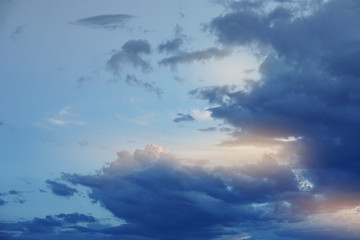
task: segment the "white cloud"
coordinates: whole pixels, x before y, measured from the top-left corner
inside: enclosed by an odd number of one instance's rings
[[[206,109],[203,110],[199,109],[193,109],[192,110],[191,109],[192,115],[196,120],[201,121],[206,121],[213,120],[213,118],[211,116],[211,112]]]
[[[69,121],[53,118],[48,118],[47,121],[53,124],[58,126],[73,125],[84,125],[85,123],[86,122],[78,121]]]
[[[65,121],[58,119],[53,118],[49,118],[48,120],[47,118],[47,121],[55,125],[61,126],[65,125]]]
[[[61,109],[58,113],[58,115],[62,116],[66,115],[70,115],[70,110],[69,112],[70,107],[68,106],[64,107],[66,108]]]

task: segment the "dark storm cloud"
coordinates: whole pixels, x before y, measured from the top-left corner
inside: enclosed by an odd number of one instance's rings
[[[231,51],[227,49],[219,49],[214,47],[203,50],[200,50],[192,52],[181,52],[178,54],[162,60],[158,63],[161,65],[176,67],[179,64],[189,64],[198,61],[203,61],[208,60],[213,58],[216,59],[220,59],[225,57],[231,54]]]
[[[145,55],[149,55],[151,51],[151,47],[147,40],[130,40],[123,45],[121,50],[114,53],[108,61],[107,64],[108,69],[115,73],[120,73],[123,69],[124,65],[131,65],[136,68],[139,67],[145,72],[151,69],[150,63],[142,58]]]
[[[358,146],[358,132],[360,132],[360,67],[358,59],[360,58],[360,30],[355,23],[360,21],[360,2],[349,0],[342,1],[332,0],[309,13],[300,17],[298,12],[306,10],[279,7],[267,13],[246,8],[236,8],[232,11],[213,19],[209,26],[211,32],[217,36],[219,42],[228,47],[252,45],[258,46],[268,54],[260,67],[261,79],[253,84],[245,91],[223,86],[194,89],[190,94],[206,100],[214,106],[210,109],[212,118],[223,120],[240,131],[233,134],[234,140],[231,144],[245,145],[250,143],[254,145],[273,144],[276,138],[301,137],[293,143],[292,149],[300,158],[298,164],[307,170],[315,186],[315,191],[324,192],[328,195],[328,207],[338,205],[338,207],[353,207],[360,204],[358,194],[359,190],[360,152]],[[346,202],[336,200],[342,195]]]
[[[100,15],[86,18],[80,19],[72,23],[75,24],[82,25],[92,27],[104,28],[109,29],[114,29],[124,27],[125,25],[130,19],[134,17],[134,16],[126,14],[117,14],[113,15]]]
[[[1,206],[6,204],[6,201],[0,198],[0,206]]]
[[[195,118],[189,114],[178,113],[176,118],[173,121],[177,123],[182,122],[196,121],[195,120]]]
[[[155,93],[159,98],[162,96],[163,92],[163,90],[158,87],[156,87],[152,84],[147,82],[145,82],[137,78],[136,76],[132,75],[127,75],[125,81],[127,84],[131,86],[136,86],[145,89],[146,91]]]
[[[49,180],[46,181],[46,182],[48,186],[54,194],[55,194],[59,196],[63,196],[67,197],[68,196],[73,196],[76,192],[77,194],[77,190],[68,186],[64,184]]]

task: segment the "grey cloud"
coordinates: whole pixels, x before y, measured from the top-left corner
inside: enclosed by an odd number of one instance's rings
[[[86,18],[80,19],[72,23],[91,27],[96,27],[108,29],[114,29],[124,27],[127,22],[132,18],[134,17],[134,16],[126,14],[116,14],[112,15],[108,14],[110,15],[100,15]]]
[[[213,47],[203,50],[202,50],[191,52],[182,52],[177,55],[172,56],[164,59],[159,62],[160,65],[170,66],[175,67],[180,64],[188,64],[197,61],[203,61],[208,60],[213,58],[216,59],[220,59],[225,57],[231,54],[231,51],[228,49],[220,49]]]
[[[15,190],[11,190],[7,192],[4,192],[0,193],[0,197],[4,197],[5,199],[0,198],[0,205],[4,205],[9,202],[10,202],[9,198],[13,199],[11,201],[13,202],[22,204],[25,203],[25,199],[23,197],[23,193],[20,191]]]
[[[249,145],[274,144],[274,138],[301,137],[301,140],[286,145],[299,156],[298,164],[306,170],[316,185],[317,192],[326,190],[330,207],[332,201],[343,207],[359,205],[358,197],[359,187],[356,183],[360,180],[358,172],[360,168],[359,159],[360,155],[356,133],[360,130],[360,86],[359,82],[360,30],[355,23],[360,21],[360,4],[356,1],[347,0],[343,1],[333,0],[311,9],[310,14],[299,15],[299,11],[308,11],[305,9],[277,8],[267,14],[253,9],[236,9],[212,20],[209,26],[210,30],[225,47],[254,45],[271,49],[260,67],[261,79],[253,83],[247,91],[237,90],[228,86],[205,87],[191,91],[190,94],[205,100],[214,106],[210,109],[212,118],[219,119],[241,131],[233,134],[234,141],[227,144]],[[336,200],[341,194],[348,200],[342,203]]]
[[[12,33],[11,32],[10,39],[11,39],[15,41],[19,39],[17,38],[24,32],[26,25],[22,25],[17,27],[16,28]]]
[[[178,113],[176,118],[173,121],[177,123],[182,122],[196,121],[195,120],[195,118],[189,114]]]
[[[211,168],[195,164],[190,165],[186,164],[167,151],[151,143],[143,149],[138,149],[133,153],[126,151],[118,152],[118,158],[94,174],[85,175],[64,173],[61,179],[72,184],[87,187],[89,191],[89,198],[111,212],[115,217],[125,220],[126,224],[115,226],[92,226],[98,221],[93,216],[77,213],[61,214],[14,223],[0,223],[0,231],[10,234],[5,239],[39,239],[123,239],[127,240],[178,239],[198,240],[203,239],[236,239],[240,236],[250,236],[255,239],[286,240],[293,238],[306,239],[336,239],[335,236],[344,236],[346,240],[356,239],[356,235],[345,229],[331,229],[326,226],[316,225],[307,218],[313,214],[336,211],[340,202],[347,198],[333,193],[327,189],[315,188],[311,190],[300,189],[301,181],[295,172],[297,169],[290,165],[280,164],[274,156],[265,155],[263,159],[250,164]],[[323,194],[328,197],[319,198]],[[348,206],[355,206],[353,202]],[[307,231],[303,232],[304,227]]]
[[[66,214],[62,213],[57,215],[48,215],[42,218],[36,217],[31,220],[27,221],[11,222],[0,222],[0,238],[5,240],[16,239],[28,240],[57,239],[69,239],[73,240],[78,239],[110,239],[105,235],[97,233],[94,229],[88,228],[89,235],[77,230],[81,225],[76,224],[83,223],[94,223],[98,220],[89,215],[81,214],[75,212],[75,213]]]
[[[217,128],[215,127],[207,127],[209,128],[205,128],[199,129],[199,131],[206,132],[213,132],[217,131]]]
[[[164,52],[169,53],[178,51],[183,43],[183,39],[179,37],[178,37],[171,40],[169,40],[159,45],[158,48],[159,52]]]
[[[72,196],[76,193],[77,193],[77,190],[68,186],[65,184],[64,184],[49,180],[46,181],[46,182],[48,186],[55,195],[61,196],[65,197]]]
[[[240,166],[226,167],[206,168],[199,165],[191,166],[184,165],[176,157],[154,145],[148,145],[144,150],[137,150],[133,153],[125,151],[118,153],[118,159],[102,169],[97,175],[64,174],[62,178],[73,184],[88,187],[91,191],[88,196],[101,204],[119,218],[124,219],[128,224],[104,230],[108,234],[121,237],[138,237],[147,239],[216,239],[221,236],[234,236],[244,232],[255,235],[260,228],[266,232],[265,237],[272,233],[277,233],[272,239],[277,240],[290,233],[288,227],[294,224],[292,230],[297,231],[296,222],[309,227],[309,231],[314,231],[314,237],[316,228],[306,221],[309,215],[322,212],[333,211],[342,199],[338,194],[338,202],[334,201],[335,196],[330,196],[331,200],[317,197],[320,193],[331,194],[331,192],[320,192],[316,189],[310,191],[299,188],[299,180],[291,166],[279,164],[272,156],[266,156],[259,162]],[[323,235],[331,236],[334,232],[330,231]],[[323,230],[328,228],[318,227]]]
[[[235,228],[241,227],[242,222],[249,222],[245,225],[284,219],[297,221],[303,217],[292,208],[285,207],[282,203],[283,199],[288,199],[284,193],[299,193],[295,177],[290,168],[278,165],[274,159],[265,159],[259,163],[236,168],[227,168],[221,167],[211,170],[207,170],[199,166],[191,167],[183,165],[173,156],[167,152],[161,151],[155,145],[149,145],[143,150],[138,150],[133,154],[125,151],[118,154],[118,159],[103,169],[99,175],[92,175],[65,174],[63,178],[71,183],[87,187],[91,190],[89,197],[99,202],[116,216],[125,220],[127,224],[108,231],[119,236],[127,235],[155,239],[213,239],[220,236],[238,233]],[[251,205],[255,203],[267,203],[263,209],[257,209]]]
[[[77,81],[78,88],[80,88],[86,83],[91,81],[93,79],[90,77],[82,76],[78,78]]]
[[[151,47],[147,40],[130,40],[125,43],[120,51],[116,51],[111,57],[108,61],[107,64],[108,69],[115,73],[119,73],[123,70],[123,66],[129,64],[136,68],[139,67],[145,72],[151,69],[150,63],[142,58],[145,55],[149,55],[151,51]]]
[[[78,143],[81,147],[85,147],[89,145],[89,142],[85,140],[79,142]]]
[[[163,92],[163,90],[158,87],[156,87],[152,84],[147,82],[145,82],[137,78],[133,75],[127,75],[125,81],[128,85],[132,86],[136,86],[144,89],[148,91],[148,92],[152,92],[156,94],[159,98],[162,96]]]
[[[19,191],[14,190],[10,190],[8,193],[8,194],[13,195],[20,195],[23,194]]]
[[[96,220],[93,216],[82,214],[77,213],[65,214],[64,213],[56,215],[56,217],[65,221],[66,222],[74,224],[81,222],[88,222],[92,223],[97,221]]]

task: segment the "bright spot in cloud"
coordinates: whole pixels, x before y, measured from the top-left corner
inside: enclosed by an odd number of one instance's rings
[[[292,142],[302,139],[302,137],[298,137],[290,136],[287,138],[274,138],[274,140],[282,142]]]
[[[190,71],[192,75],[198,76],[204,83],[206,85],[228,84],[229,85],[234,84],[239,85],[240,88],[245,86],[244,80],[249,79],[256,80],[260,79],[260,75],[258,71],[259,66],[261,62],[253,55],[248,52],[242,51],[238,51],[229,56],[222,59],[216,59],[210,60],[205,63],[199,63],[193,64]]]
[[[199,109],[193,109],[192,110],[191,109],[192,115],[196,120],[203,121],[213,120],[211,116],[211,112],[206,109],[203,110]]]

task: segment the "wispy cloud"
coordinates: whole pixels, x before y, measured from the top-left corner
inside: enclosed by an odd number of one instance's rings
[[[230,50],[226,48],[222,49],[218,49],[218,48],[213,47],[204,50],[200,50],[192,52],[182,52],[176,55],[164,59],[159,62],[160,65],[175,67],[180,64],[189,64],[195,62],[201,62],[212,59],[221,59],[231,54]]]
[[[53,118],[48,118],[47,121],[52,124],[59,126],[72,125],[78,125],[80,126],[85,124],[85,122],[80,121],[76,121],[64,120]]]
[[[100,28],[111,29],[115,29],[124,27],[127,22],[132,18],[134,17],[134,16],[126,14],[118,14],[110,15],[112,14],[109,14],[105,15],[99,15],[80,19],[73,22],[71,23],[90,27]]]
[[[71,107],[70,106],[66,106],[57,112],[56,116],[46,119],[47,122],[57,126],[77,125],[79,126],[87,124],[83,121],[76,121],[68,119],[70,115],[71,116],[72,115],[70,111]]]
[[[178,113],[176,119],[175,117],[173,121],[177,123],[184,122],[190,122],[195,121],[195,118],[189,114]]]
[[[163,90],[158,87],[156,87],[152,84],[147,82],[145,82],[137,78],[136,76],[132,75],[127,75],[125,81],[127,84],[131,86],[136,86],[145,89],[146,91],[155,93],[159,98],[162,96],[163,92]]]

